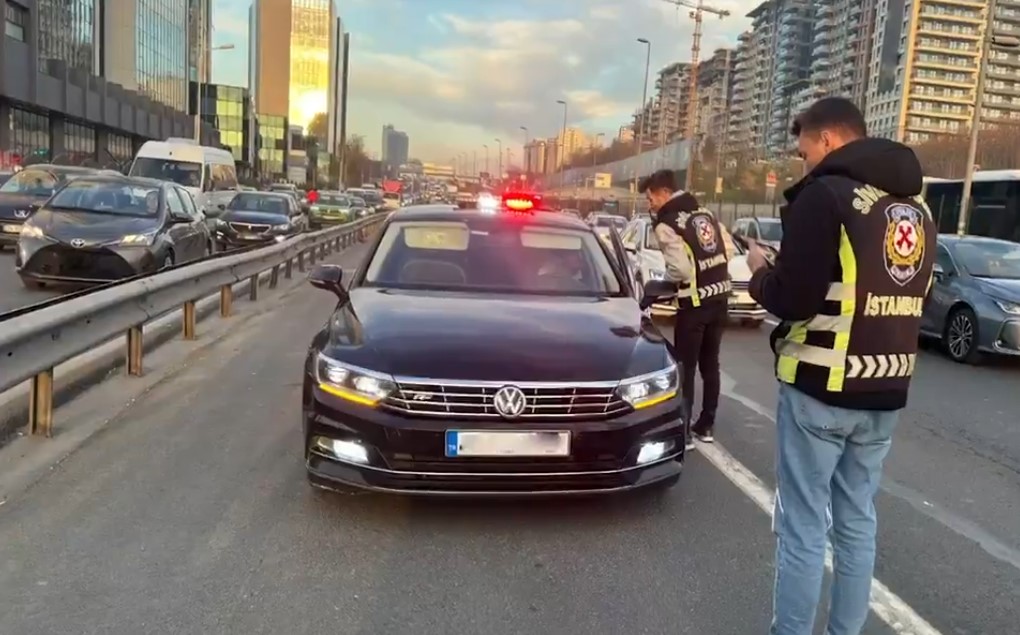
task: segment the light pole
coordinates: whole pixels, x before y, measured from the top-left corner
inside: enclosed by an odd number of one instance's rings
[[[647,100],[647,94],[648,80],[650,68],[650,58],[651,44],[649,40],[645,38],[638,38],[637,42],[644,44],[646,48],[646,60],[640,110],[639,128],[637,132],[637,142],[636,146],[635,157],[639,156],[643,150],[644,134],[646,126],[646,119],[645,108]],[[631,198],[631,217],[634,217],[636,210],[637,190],[638,180],[637,165],[635,165],[634,170],[633,182],[632,186],[633,190]]]
[[[478,179],[477,160],[477,148],[472,153],[472,174]],[[479,181],[480,183],[480,178]]]
[[[996,0],[989,0],[987,11],[988,11],[981,54],[979,58],[975,95],[974,113],[972,119],[965,174],[962,190],[960,213],[957,228],[957,234],[962,235],[966,234],[973,178],[973,174],[975,170],[976,154],[980,126],[986,70],[986,61],[993,46],[1001,48],[1020,49],[1020,39],[1007,36],[995,36],[993,32],[994,26],[994,14],[997,4]]]
[[[525,173],[526,177],[530,172],[530,155],[528,147],[529,141],[529,132],[527,126],[520,126],[520,128],[524,133],[524,144],[522,148],[524,160]]]
[[[497,138],[495,140],[498,145],[498,179],[502,181],[503,165],[503,156],[502,143],[501,139]]]
[[[199,79],[196,94],[196,110],[194,127],[195,141],[201,144],[201,124],[203,93],[203,89],[209,78],[205,77],[205,70],[206,66],[205,61],[204,38],[203,36],[199,54]],[[210,46],[209,51],[214,51],[231,50],[235,48],[233,44],[229,43],[211,47]]]
[[[483,144],[484,152],[484,170],[489,177],[487,177],[491,179],[491,174],[489,174],[489,147],[487,144]]]
[[[568,105],[566,101],[561,99],[555,102],[563,106],[563,120],[560,144],[561,154],[560,159],[561,187],[566,186],[563,181],[566,168],[567,157],[566,156],[566,133],[568,110]]]
[[[592,143],[592,163],[593,171],[592,173],[591,200],[595,200],[595,171],[597,168],[597,150],[599,145],[598,142],[601,137],[604,137],[604,133],[597,133]]]

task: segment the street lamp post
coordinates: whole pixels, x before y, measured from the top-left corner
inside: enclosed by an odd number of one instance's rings
[[[498,145],[498,174],[497,178],[500,180],[502,179],[503,169],[503,156],[502,143],[501,139],[497,138],[495,140]]]
[[[527,126],[520,126],[520,128],[524,133],[524,144],[522,148],[524,160],[525,173],[526,177],[530,172],[530,155],[528,147],[529,141],[529,132]]]
[[[986,63],[992,47],[1007,48],[1013,49],[1020,48],[1020,39],[1014,37],[1004,36],[996,37],[993,32],[994,28],[994,16],[997,0],[990,0],[988,4],[984,37],[981,54],[978,64],[978,72],[975,91],[975,99],[974,112],[972,119],[965,174],[962,189],[961,205],[957,228],[957,234],[962,235],[966,234],[973,179],[975,168],[977,146],[980,127],[985,78],[987,68]]]
[[[489,147],[487,144],[483,144],[484,152],[484,171],[489,175]],[[491,178],[491,175],[488,176]]]
[[[651,44],[649,40],[645,38],[638,38],[637,42],[644,44],[646,47],[646,60],[642,93],[639,114],[639,125],[637,133],[637,142],[636,146],[635,157],[639,156],[643,150],[644,135],[646,124],[645,108],[647,100],[647,94],[648,80],[650,68],[650,58]],[[637,189],[638,181],[637,164],[634,168],[633,185],[633,190],[631,200],[631,218],[636,212]]]
[[[598,142],[600,138],[605,136],[604,133],[597,133],[593,139],[592,148],[592,164],[593,170],[591,178],[591,200],[595,200],[595,171],[597,168],[597,156]]]
[[[205,38],[202,37],[199,54],[198,84],[196,94],[196,110],[194,126],[195,141],[201,144],[201,124],[203,93],[203,89],[209,78],[205,77],[205,56],[204,46]],[[235,48],[233,44],[229,43],[211,47],[210,46],[209,51],[214,51],[231,50]]]
[[[561,187],[566,185],[563,181],[566,168],[566,133],[568,110],[568,105],[566,101],[561,99],[555,102],[563,106],[563,119],[560,144],[560,159]]]

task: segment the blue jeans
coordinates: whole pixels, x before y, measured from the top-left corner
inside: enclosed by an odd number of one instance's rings
[[[781,382],[777,412],[777,491],[772,528],[777,538],[772,635],[811,635],[822,586],[827,533],[831,537],[834,570],[827,635],[859,635],[869,613],[869,598],[875,558],[877,521],[874,500],[880,481],[883,461],[888,452],[900,411],[851,410],[829,406]]]

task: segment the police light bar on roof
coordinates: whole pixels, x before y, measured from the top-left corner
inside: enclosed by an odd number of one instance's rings
[[[503,207],[509,211],[518,212],[530,212],[540,208],[541,198],[533,194],[521,193],[507,193],[503,195]]]

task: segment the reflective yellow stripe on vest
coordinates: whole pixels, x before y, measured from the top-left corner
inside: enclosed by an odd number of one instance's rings
[[[787,383],[794,383],[798,366],[801,362],[829,369],[827,390],[831,392],[841,392],[844,386],[849,340],[856,304],[857,262],[845,228],[841,227],[839,249],[839,256],[843,280],[831,283],[825,300],[840,303],[839,315],[818,315],[808,320],[793,323],[787,336],[776,343],[778,379]],[[831,349],[805,344],[807,334],[812,331],[834,333],[834,344]]]

